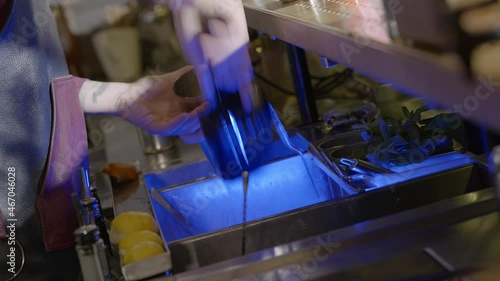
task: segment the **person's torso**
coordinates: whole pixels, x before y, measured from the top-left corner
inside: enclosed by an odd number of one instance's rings
[[[56,27],[47,0],[0,0],[0,74],[0,186],[7,186],[7,174],[10,168],[15,168],[16,232],[16,238],[27,250],[24,272],[15,280],[71,280],[65,278],[64,272],[71,269],[73,277],[79,272],[74,268],[75,260],[61,253],[47,256],[40,232],[40,221],[35,208],[38,194],[42,183],[51,137],[52,112],[50,90],[50,81],[54,78],[68,75],[68,70]],[[6,188],[0,191],[0,208],[4,215],[9,214],[6,197]],[[4,277],[0,273],[0,281]]]

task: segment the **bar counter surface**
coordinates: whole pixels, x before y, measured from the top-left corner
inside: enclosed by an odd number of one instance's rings
[[[202,280],[358,280],[425,280],[423,279],[410,279],[416,276],[428,278],[427,280],[442,280],[448,278],[449,274],[467,272],[474,269],[497,265],[500,261],[500,222],[498,208],[492,190],[486,189],[408,211],[351,226],[313,237],[275,247],[248,255],[170,276],[152,278],[147,280],[174,280],[179,281]],[[90,156],[92,168],[96,169],[107,162],[131,163],[137,165],[143,173],[206,160],[200,145],[187,145],[177,141],[177,149],[154,156],[145,156],[142,151],[133,126],[118,119],[111,119],[114,130],[107,130],[104,146],[95,148]],[[104,208],[109,208],[112,202],[115,215],[127,211],[144,211],[151,212],[151,206],[143,180],[138,181],[136,188],[126,198],[118,200],[109,193],[110,184],[98,176],[104,188],[100,192],[108,195],[103,198]],[[471,277],[471,281],[482,280]]]

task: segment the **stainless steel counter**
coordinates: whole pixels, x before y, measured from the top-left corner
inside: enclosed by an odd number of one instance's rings
[[[179,140],[175,140],[175,147],[162,153],[151,155],[145,155],[141,148],[136,127],[118,117],[88,116],[87,121],[90,141],[93,145],[89,150],[90,170],[95,176],[95,184],[97,188],[103,210],[104,215],[108,223],[118,214],[129,211],[140,211],[153,214],[147,188],[142,177],[135,181],[118,184],[113,184],[107,175],[100,173],[101,168],[107,164],[114,162],[135,165],[142,174],[173,167],[206,160],[204,153],[199,145],[188,145]],[[116,255],[108,260],[115,274],[121,274],[119,257]]]
[[[115,215],[128,211],[142,211],[152,213],[149,197],[142,177],[135,181],[123,185],[115,186],[113,191],[108,177],[99,173],[100,169],[105,165],[112,162],[129,164],[134,165],[144,174],[149,172],[206,160],[204,153],[199,145],[188,145],[177,139],[173,149],[158,154],[150,155],[146,155],[142,152],[137,133],[136,127],[121,119],[112,117],[106,117],[104,118],[94,118],[94,126],[90,125],[90,136],[95,135],[101,135],[98,145],[92,149],[90,155],[91,171],[96,174],[96,184],[99,189],[103,208],[108,210],[114,206],[114,213]]]
[[[299,0],[284,4],[278,0],[243,0],[248,24],[252,28],[342,64],[381,81],[389,81],[404,92],[448,107],[466,117],[486,125],[493,130],[500,132],[500,124],[497,120],[497,108],[500,103],[500,82],[491,80],[487,77],[479,77],[477,81],[467,80],[464,66],[458,56],[452,53],[435,53],[397,44],[390,39],[381,0]]]
[[[500,261],[500,238],[497,234],[500,229],[496,204],[491,189],[469,194],[417,209],[362,223],[301,240],[255,252],[249,255],[202,267],[167,277],[152,278],[151,280],[176,280],[180,281],[201,280],[330,280],[383,280],[389,276],[393,279],[417,275],[440,274],[445,272],[441,265],[424,252],[424,248],[430,248],[457,270],[486,265]],[[95,149],[90,159],[94,171],[107,162],[119,162],[137,164],[145,174],[152,171],[206,160],[200,147],[186,145],[181,142],[177,143],[177,150],[172,150],[156,156],[145,156],[142,152],[133,126],[119,119],[112,119],[113,130],[108,130],[105,135],[106,142],[101,150]],[[131,210],[152,212],[145,184],[142,180],[132,184],[122,196],[113,189],[116,214]]]
[[[486,190],[469,194],[406,212],[340,229],[307,239],[275,247],[249,255],[179,274],[174,277],[157,278],[153,280],[170,280],[185,281],[202,280],[206,281],[243,280],[370,280],[411,280],[417,276],[424,277],[445,275],[450,271],[457,272],[497,265],[500,260],[500,222],[495,199],[491,190]],[[439,279],[414,279],[417,280],[444,280]]]

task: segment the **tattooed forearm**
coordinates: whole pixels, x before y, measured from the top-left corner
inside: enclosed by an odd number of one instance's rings
[[[81,105],[85,113],[100,114],[116,114],[117,112],[118,100],[121,95],[125,95],[130,87],[129,83],[100,82],[88,80],[82,84],[79,94]]]
[[[92,94],[92,101],[95,105],[97,103],[97,99],[98,97],[103,95],[106,90],[109,86],[109,83],[98,83],[95,87],[95,89]]]

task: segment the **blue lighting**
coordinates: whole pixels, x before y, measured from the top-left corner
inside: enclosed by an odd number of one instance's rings
[[[224,180],[218,177],[206,178],[209,168],[206,162],[200,162],[192,165],[148,175],[144,178],[149,189],[156,188],[160,194],[183,219],[189,222],[189,227],[185,227],[169,212],[153,199],[152,202],[164,239],[168,242],[220,230],[241,224],[243,217],[243,182],[241,177],[229,180]],[[267,164],[256,169],[250,173],[247,202],[247,220],[251,222],[327,201],[357,194],[309,153],[305,154],[303,159],[299,156],[281,158],[278,152],[274,151],[279,160]],[[372,183],[376,186],[366,191],[370,191],[406,181],[472,164],[471,158],[467,155],[458,153],[451,153],[432,157],[422,163],[393,168],[394,174],[375,176]],[[313,185],[311,178],[315,181]],[[304,165],[308,166],[307,170]]]
[[[400,167],[395,167],[391,169],[395,174],[383,175],[375,176],[372,182],[376,185],[376,187],[365,190],[368,191],[388,186],[429,175],[464,166],[472,163],[472,159],[466,154],[454,153],[450,153],[431,157],[423,162]]]
[[[305,155],[305,162],[298,155],[260,167],[250,173],[247,197],[247,220],[252,221],[275,215],[296,209],[334,199],[333,190],[339,190],[338,185],[321,170],[316,166],[311,155]],[[224,180],[220,178],[214,178],[196,182],[186,185],[161,191],[159,192],[165,200],[190,223],[194,233],[190,233],[171,215],[153,200],[153,204],[165,239],[168,242],[190,236],[214,231],[241,224],[243,217],[243,181],[241,177],[229,180]],[[308,169],[317,186],[323,187],[316,192],[308,174]],[[304,162],[308,165],[309,169],[304,168]]]

